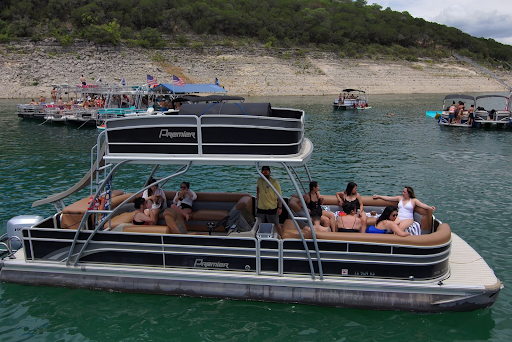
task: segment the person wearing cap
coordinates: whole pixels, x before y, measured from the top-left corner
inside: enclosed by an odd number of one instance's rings
[[[273,223],[278,231],[281,234],[281,227],[279,223],[279,216],[282,212],[282,203],[275,192],[263,178],[259,178],[257,182],[257,208],[256,217],[259,217],[263,223]],[[272,185],[281,196],[281,189],[278,181],[270,176],[271,171],[269,166],[263,166],[261,171],[264,176]]]

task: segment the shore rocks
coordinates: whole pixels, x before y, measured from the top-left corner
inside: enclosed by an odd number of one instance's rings
[[[270,96],[275,95],[336,95],[344,88],[359,88],[372,94],[427,93],[453,93],[507,91],[501,84],[467,64],[452,59],[435,63],[427,60],[417,62],[395,61],[380,59],[340,59],[335,53],[289,49],[266,49],[262,47],[243,47],[239,48],[220,46],[193,48],[176,46],[160,50],[107,46],[95,46],[83,41],[76,41],[72,46],[63,47],[50,39],[39,42],[23,41],[0,45],[0,98],[38,98],[41,94],[48,98],[53,84],[79,84],[79,78],[83,74],[89,83],[94,83],[101,77],[104,82],[118,84],[124,75],[127,84],[144,84],[149,73],[161,83],[171,83],[172,74],[182,77],[186,83],[214,83],[215,79],[232,95]],[[512,84],[512,72],[501,69],[492,71],[508,84]]]

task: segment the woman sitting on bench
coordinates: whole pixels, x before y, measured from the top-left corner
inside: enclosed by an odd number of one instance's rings
[[[183,182],[180,187],[180,191],[177,192],[173,200],[171,207],[173,209],[183,217],[187,221],[188,221],[192,212],[192,207],[193,201],[198,197],[193,191],[189,189],[191,183],[187,182]]]

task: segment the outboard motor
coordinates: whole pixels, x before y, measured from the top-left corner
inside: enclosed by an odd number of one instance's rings
[[[23,238],[22,235],[22,228],[29,228],[35,225],[44,220],[44,217],[36,215],[21,215],[12,218],[8,221],[6,227],[7,235],[11,242],[10,246],[13,251],[18,250],[21,246],[21,242]],[[11,238],[15,236],[20,240]]]

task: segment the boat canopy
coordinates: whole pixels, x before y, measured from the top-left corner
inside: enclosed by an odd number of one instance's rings
[[[451,95],[446,95],[444,100],[453,99],[465,99],[475,101],[475,97],[469,95],[461,94],[449,94]]]
[[[487,94],[489,95],[485,95],[477,96],[476,99],[477,100],[485,98],[493,98],[493,97],[497,98],[501,98],[508,99],[508,97],[504,95],[499,95],[491,94]]]
[[[243,97],[237,96],[215,95],[204,96],[196,95],[184,95],[173,100],[176,102],[211,102],[234,101],[243,101],[246,99]]]
[[[352,89],[348,88],[350,89],[343,89],[342,92],[358,92],[365,93],[365,91],[356,89]]]
[[[227,92],[226,90],[218,85],[214,84],[184,84],[184,86],[176,86],[171,83],[170,84],[162,83],[150,90],[152,91],[150,92],[159,93],[185,94],[192,93],[210,93]]]

